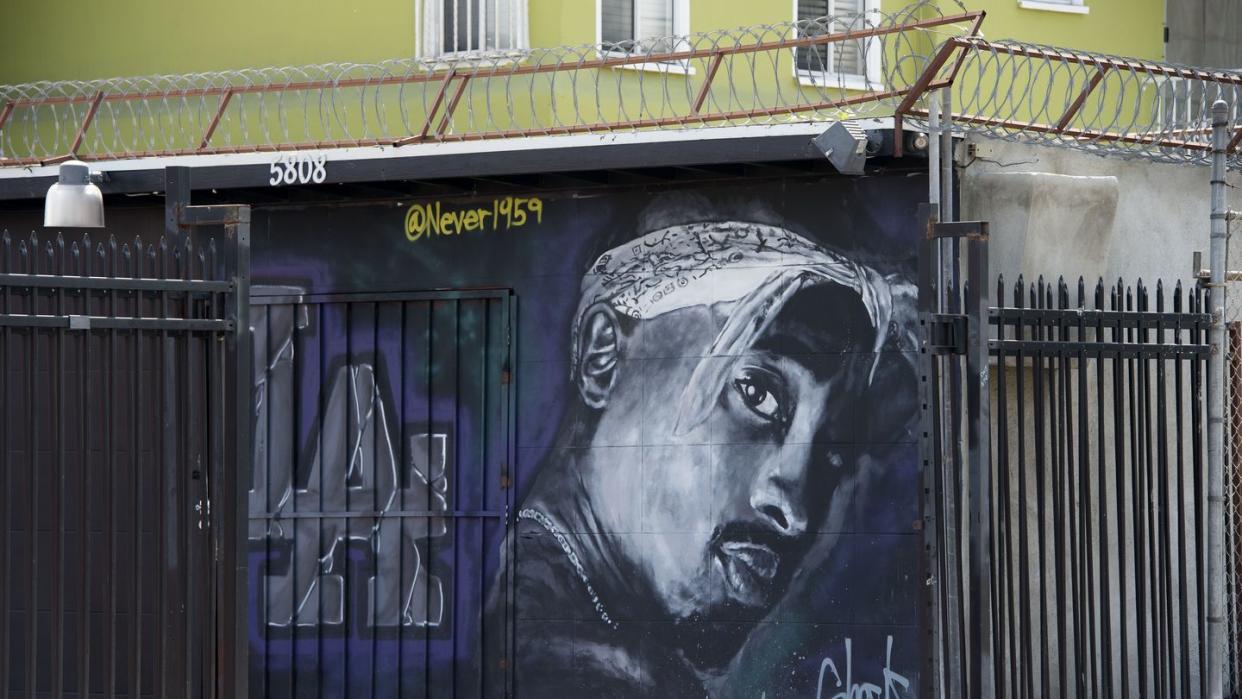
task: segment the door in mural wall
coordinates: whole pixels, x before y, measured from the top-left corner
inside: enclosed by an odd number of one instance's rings
[[[508,495],[510,299],[508,292],[303,296],[298,289],[257,288],[253,311],[255,347],[255,457],[250,495],[251,687],[254,696],[385,696],[472,695],[504,686],[504,669],[480,673],[484,570],[494,568]]]

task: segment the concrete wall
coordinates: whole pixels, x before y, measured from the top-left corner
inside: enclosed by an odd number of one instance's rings
[[[1029,280],[1042,274],[1074,281],[1081,275],[1091,283],[1101,276],[1114,283],[1119,276],[1132,284],[1140,279],[1153,285],[1157,278],[1169,283],[1191,280],[1193,252],[1208,250],[1210,201],[1209,168],[1104,158],[1071,150],[1019,144],[980,138],[967,141],[975,149],[973,158],[961,147],[961,217],[991,221],[991,272],[1013,282],[1020,273]],[[1232,267],[1242,264],[1242,252],[1234,245]],[[1242,186],[1242,174],[1230,173],[1230,183]],[[1242,196],[1234,195],[1234,207],[1242,206]]]
[[[1234,0],[1171,0],[1166,3],[1167,8],[1168,42],[1166,47],[1168,61],[1226,69],[1242,70],[1242,5]]]

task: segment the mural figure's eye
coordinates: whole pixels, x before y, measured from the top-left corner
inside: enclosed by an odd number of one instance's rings
[[[745,370],[733,381],[733,386],[745,406],[754,413],[765,420],[772,422],[783,422],[785,418],[785,408],[781,388],[778,381],[764,372]]]

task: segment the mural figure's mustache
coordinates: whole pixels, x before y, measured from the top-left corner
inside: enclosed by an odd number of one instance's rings
[[[732,587],[766,596],[794,561],[795,539],[758,524],[736,521],[717,526],[710,540],[709,549],[714,557],[719,558],[725,571],[726,578]]]

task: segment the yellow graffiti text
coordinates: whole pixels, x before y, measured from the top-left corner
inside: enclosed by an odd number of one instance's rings
[[[440,202],[416,203],[410,206],[406,213],[404,225],[405,235],[411,243],[421,239],[442,236],[457,236],[463,233],[510,230],[523,227],[532,221],[542,223],[543,203],[539,198],[504,197],[493,200],[490,207],[459,209],[445,209]]]

